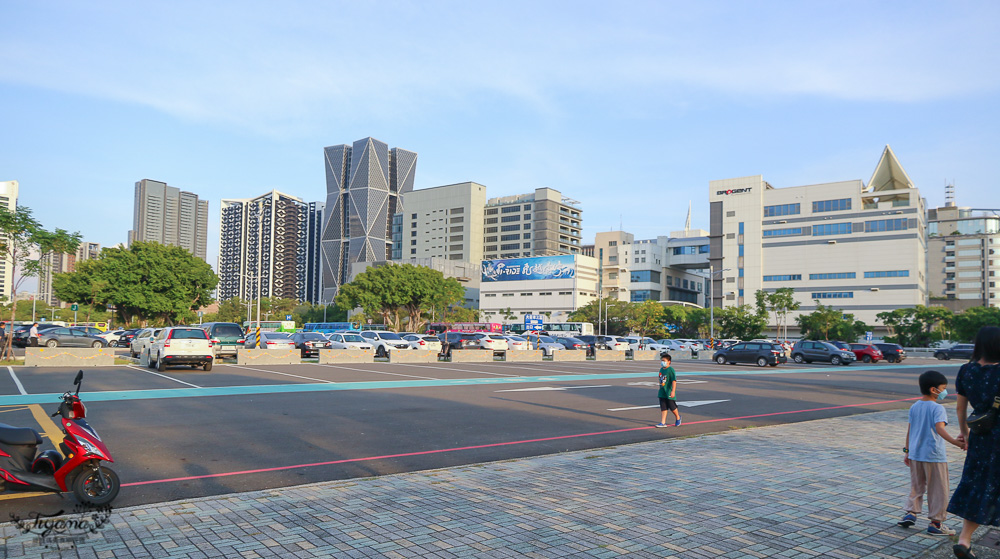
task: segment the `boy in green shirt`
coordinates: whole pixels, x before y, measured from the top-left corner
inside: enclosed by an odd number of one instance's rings
[[[656,428],[668,427],[667,420],[667,416],[668,410],[672,412],[676,419],[675,426],[679,427],[682,423],[678,410],[676,402],[676,375],[671,363],[671,358],[669,354],[665,354],[661,356],[661,368],[659,372],[659,389],[658,394],[661,412],[661,422],[655,426]]]

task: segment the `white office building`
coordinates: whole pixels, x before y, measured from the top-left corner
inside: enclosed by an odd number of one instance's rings
[[[598,263],[596,259],[580,255],[560,255],[556,256],[492,260],[483,260],[480,287],[480,301],[481,319],[488,322],[523,323],[525,314],[546,314],[546,322],[566,322],[569,314],[597,298]]]
[[[411,191],[404,195],[405,211],[396,214],[393,219],[392,236],[393,243],[392,260],[404,260],[416,258],[441,258],[458,261],[479,263],[483,258],[483,210],[486,203],[486,186],[472,182],[454,184]]]
[[[1000,263],[1000,209],[957,207],[952,200],[943,207],[928,210],[928,289],[935,304],[942,304],[958,312],[974,306],[998,306],[996,278]]]
[[[710,181],[710,261],[713,270],[723,271],[713,279],[712,304],[720,307],[754,303],[756,290],[772,291],[781,287],[793,287],[802,314],[816,310],[816,301],[839,308],[872,326],[880,326],[875,317],[879,312],[927,303],[925,210],[922,198],[891,149],[887,145],[868,183],[856,180],[774,189],[761,175]],[[788,324],[795,325],[793,312]]]

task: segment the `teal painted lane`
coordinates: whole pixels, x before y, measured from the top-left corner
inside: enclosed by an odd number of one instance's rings
[[[658,367],[644,372],[582,374],[565,374],[542,376],[507,377],[426,380],[372,381],[312,384],[256,385],[198,388],[158,389],[118,391],[85,392],[84,402],[142,400],[153,399],[247,395],[354,390],[368,390],[511,384],[589,381],[638,378],[657,375]],[[864,371],[896,371],[902,369],[928,369],[927,365],[898,365],[891,368],[883,367],[832,367],[805,369],[786,369],[770,368],[737,370],[678,371],[678,378],[694,376],[732,376],[810,374],[821,373],[854,373]],[[0,396],[0,406],[39,404],[49,404],[60,401],[62,393],[49,393]]]

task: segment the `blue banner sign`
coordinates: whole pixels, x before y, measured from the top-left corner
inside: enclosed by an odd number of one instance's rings
[[[496,260],[483,260],[482,265],[482,282],[510,281],[554,279],[571,279],[575,277],[575,264],[573,255],[553,256]]]
[[[525,315],[524,320],[525,330],[543,330],[543,315]]]

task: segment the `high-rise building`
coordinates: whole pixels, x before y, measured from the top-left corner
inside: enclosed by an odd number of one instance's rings
[[[998,306],[997,272],[1000,268],[1000,216],[997,209],[983,208],[957,207],[953,201],[948,201],[945,206],[928,210],[927,275],[928,288],[934,304],[942,304],[957,312],[975,306]]]
[[[148,179],[143,179],[135,184],[134,220],[133,229],[129,231],[128,244],[137,241],[151,241],[185,248],[195,256],[204,260],[206,256],[207,244],[208,200],[200,200],[196,194],[180,190],[165,183]]]
[[[309,234],[310,220],[314,218],[309,205],[298,198],[274,191],[252,199],[231,199],[221,201],[221,225],[218,270],[219,279],[218,298],[223,301],[235,297],[248,300],[264,297],[287,298],[302,301],[307,299]]]
[[[306,289],[305,300],[318,305],[322,299],[322,273],[321,244],[325,210],[325,204],[321,202],[309,202],[306,216],[307,254]]]
[[[579,202],[564,196],[558,191],[550,188],[539,188],[533,193],[488,199],[484,212],[484,259],[533,257],[566,254],[581,254],[581,238],[582,220]]]
[[[9,181],[0,181],[0,205],[10,212],[16,212],[19,189],[19,183],[15,180]],[[13,263],[7,258],[3,258],[0,262],[0,295],[5,300],[10,300],[13,284]]]
[[[604,297],[633,302],[655,301],[703,306],[706,300],[707,279],[699,270],[708,268],[708,240],[706,231],[689,229],[684,231],[672,232],[670,236],[659,236],[653,239],[635,240],[633,234],[622,231],[598,232],[592,249],[595,255],[601,261],[601,288]]]
[[[386,260],[392,258],[392,238],[391,229],[393,216],[403,211],[403,195],[413,190],[417,153],[397,148],[390,149],[386,143],[368,137],[354,142],[353,146],[341,145],[324,148],[327,189],[322,240],[323,302],[332,301],[340,286],[348,280],[351,263]]]
[[[486,186],[472,182],[461,183],[417,190],[407,193],[405,197],[405,211],[394,215],[395,225],[393,232],[393,260],[420,258],[437,258],[478,263],[483,259],[483,212],[486,201]]]
[[[77,263],[87,260],[96,259],[101,251],[100,243],[82,242],[75,253],[52,253],[44,255],[41,260],[41,266],[38,278],[38,300],[44,301],[51,306],[64,307],[67,302],[59,300],[53,292],[53,279],[56,274],[75,272]]]
[[[926,256],[926,224],[923,198],[887,145],[867,185],[857,180],[776,189],[758,175],[709,182],[710,217],[710,261],[715,274],[711,291],[714,307],[753,304],[756,291],[770,292],[782,287],[792,287],[800,309],[788,317],[791,325],[796,315],[812,313],[818,302],[850,314],[872,326],[877,326],[876,313],[927,303]]]

